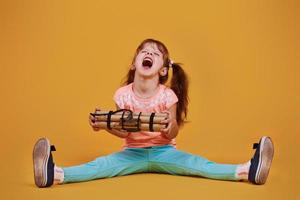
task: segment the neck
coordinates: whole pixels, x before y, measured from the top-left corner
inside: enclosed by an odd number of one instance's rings
[[[136,95],[143,98],[148,98],[154,95],[156,92],[159,86],[159,78],[158,76],[150,77],[152,78],[138,76],[136,73],[134,78],[133,85],[133,90]]]

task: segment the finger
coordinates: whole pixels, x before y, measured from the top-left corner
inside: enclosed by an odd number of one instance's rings
[[[164,120],[163,120],[159,123],[165,123],[166,124],[170,123],[170,119],[166,119]]]
[[[95,127],[100,128],[100,123],[99,122],[95,122],[94,125]]]
[[[93,123],[95,123],[96,119],[94,116],[90,115],[89,116],[89,121]]]
[[[89,117],[90,120],[95,120],[95,117],[94,116],[90,114]]]
[[[164,129],[168,129],[168,131],[169,131],[171,127],[171,123],[168,123],[167,127]]]
[[[99,126],[95,125],[96,124],[90,121],[90,126],[93,128],[101,128]]]
[[[92,116],[91,117],[90,115],[88,120],[91,126],[94,122],[95,122]]]
[[[172,122],[172,120],[170,119],[165,119],[167,120],[162,120],[161,123],[162,124],[166,125],[166,127],[169,127]]]
[[[160,131],[164,133],[165,134],[167,134],[169,132],[170,128],[168,127],[161,129]]]
[[[170,113],[171,115],[170,111],[166,110],[164,111],[162,111],[162,113],[166,113],[168,116],[169,118]]]
[[[162,113],[170,113],[170,111],[168,110],[163,110]]]
[[[95,110],[94,114],[95,113],[96,114],[100,112],[102,110],[98,107],[96,107]]]
[[[95,123],[97,122],[92,122],[90,119],[89,122],[90,126],[94,129],[92,130],[100,129],[100,127]]]
[[[90,127],[91,126],[93,126],[93,124],[91,120],[89,120]]]
[[[162,129],[159,131],[163,134],[166,134],[167,133],[166,129]]]
[[[99,128],[93,128],[94,131],[99,131],[101,129]]]

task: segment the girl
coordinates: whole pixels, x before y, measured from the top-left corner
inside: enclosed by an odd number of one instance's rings
[[[219,164],[208,160],[202,157],[177,150],[175,139],[179,131],[179,127],[183,126],[185,120],[187,115],[188,95],[188,80],[184,71],[181,66],[170,59],[168,51],[166,47],[162,42],[152,39],[146,39],[138,46],[124,85],[117,90],[113,98],[118,109],[129,109],[135,112],[167,112],[169,117],[163,122],[169,125],[159,132],[146,132],[144,131],[132,133],[125,131],[120,131],[113,129],[107,131],[112,134],[125,140],[124,150],[116,153],[98,158],[88,163],[76,166],[61,168],[55,165],[53,159],[51,151],[55,150],[47,138],[42,138],[38,140],[34,147],[33,154],[34,172],[35,184],[39,187],[48,187],[54,184],[58,184],[85,181],[102,178],[126,175],[136,173],[151,172],[172,174],[175,175],[184,175],[199,176],[213,179],[226,180],[246,180],[255,184],[264,184],[267,179],[273,156],[273,145],[270,137],[262,137],[258,143],[254,145],[255,151],[254,155],[250,161],[246,163],[238,165],[226,164]],[[89,122],[94,131],[99,131],[100,127],[93,116],[90,116]],[[173,74],[170,88],[164,85],[168,79],[168,73],[170,69],[173,70]]]

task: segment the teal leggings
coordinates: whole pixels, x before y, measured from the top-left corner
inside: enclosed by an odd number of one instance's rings
[[[120,176],[137,173],[153,172],[158,173],[163,173],[175,175],[198,176],[214,179],[225,180],[238,180],[235,176],[236,169],[238,165],[218,164],[196,155],[194,155],[180,151],[170,145],[166,145],[164,146],[158,146],[142,148],[127,148],[119,152],[98,158],[90,162],[81,165],[63,168],[64,172],[64,183],[86,181],[96,179]]]

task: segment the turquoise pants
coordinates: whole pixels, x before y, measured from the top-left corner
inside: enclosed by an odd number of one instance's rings
[[[175,175],[198,176],[214,179],[227,180],[238,180],[235,176],[236,169],[238,165],[220,164],[215,163],[199,156],[180,151],[170,145],[166,145],[164,146],[160,146],[141,148],[127,148],[119,152],[98,158],[90,162],[81,165],[63,168],[64,172],[64,183],[86,181],[96,179],[120,176],[137,173],[153,172],[156,173],[163,173]]]

